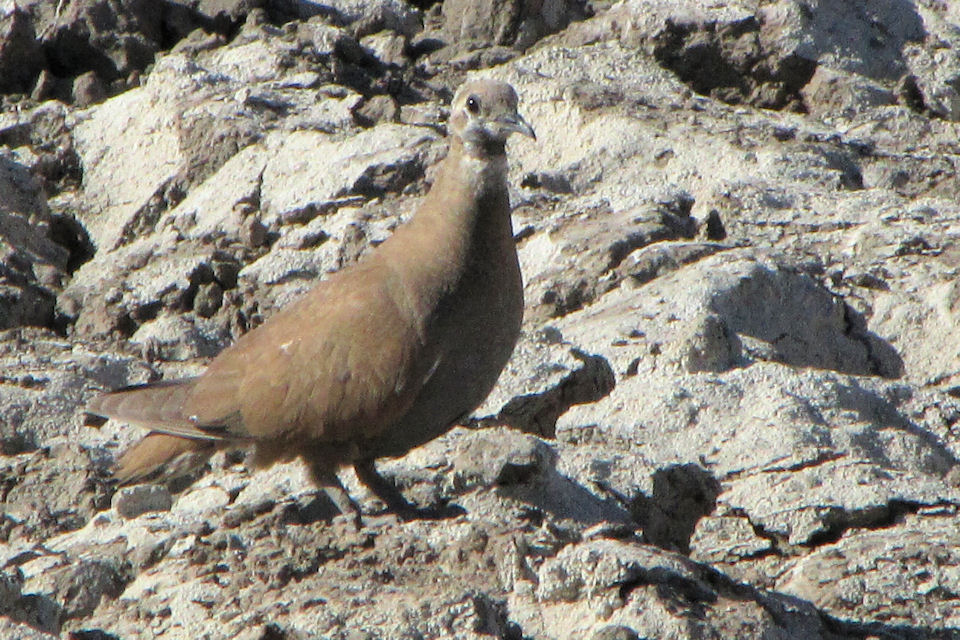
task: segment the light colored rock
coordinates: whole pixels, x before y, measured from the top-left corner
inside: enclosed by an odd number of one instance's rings
[[[486,430],[476,436],[476,443],[451,460],[456,469],[454,481],[460,488],[476,485],[484,486],[517,484],[528,481],[535,476],[544,474],[552,465],[552,452],[548,447],[532,436],[522,435],[503,428]]]
[[[401,36],[390,32],[381,32],[361,38],[359,44],[379,61],[384,64],[402,66],[406,61],[407,40]]]
[[[46,632],[33,625],[26,623],[17,622],[9,617],[4,617],[0,619],[0,633],[3,633],[6,637],[17,638],[24,640],[51,640],[60,636],[56,632]]]
[[[261,194],[261,208],[270,216],[281,219],[289,217],[305,207],[323,208],[339,198],[350,195],[373,195],[386,190],[394,179],[400,187],[417,175],[418,147],[433,138],[420,129],[403,125],[387,125],[374,131],[364,131],[344,141],[331,141],[322,134],[310,132],[298,132],[267,142],[274,159],[267,166],[262,175]],[[337,171],[316,171],[329,163],[337,167]]]
[[[827,66],[818,66],[809,83],[804,86],[801,92],[812,114],[822,118],[852,117],[857,113],[867,111],[875,107],[894,104],[895,98],[894,93],[889,89],[865,77],[840,71]]]
[[[158,511],[169,511],[173,503],[173,498],[167,489],[160,485],[138,485],[122,488],[115,493],[110,506],[123,518],[130,519],[146,513]]]
[[[116,435],[116,429],[93,430],[80,426],[76,409],[98,390],[147,380],[153,373],[150,367],[138,359],[113,353],[104,353],[64,339],[47,330],[24,328],[3,333],[4,340],[0,340],[0,368],[6,373],[0,381],[0,403],[3,407],[0,431],[3,435],[3,451],[9,455],[33,451],[40,448],[80,441],[92,446],[102,445]]]
[[[960,416],[956,289],[960,220],[952,100],[957,9],[937,2],[871,4],[770,2],[760,7],[678,0],[629,0],[569,27],[523,54],[502,47],[427,53],[451,4],[427,12],[425,33],[410,7],[296,4],[281,18],[312,17],[276,27],[267,12],[253,9],[234,39],[198,36],[165,55],[129,90],[87,111],[6,101],[0,112],[2,155],[22,179],[9,206],[23,223],[25,273],[56,293],[62,267],[46,270],[47,209],[87,225],[98,252],[74,274],[57,304],[67,338],[23,328],[0,335],[1,591],[5,615],[60,634],[96,629],[120,637],[348,636],[395,637],[698,637],[829,638],[949,635],[959,614],[952,594]],[[204,357],[251,327],[326,273],[350,263],[412,213],[442,152],[440,96],[461,80],[457,66],[510,60],[485,72],[513,83],[541,142],[511,147],[509,182],[528,300],[523,339],[497,390],[465,425],[399,459],[377,462],[409,498],[443,517],[401,524],[343,473],[366,513],[362,531],[347,528],[295,464],[246,471],[238,454],[219,454],[170,509],[126,520],[107,508],[114,491],[103,471],[138,430],[110,423],[97,430],[79,427],[78,407],[101,388],[202,371]],[[360,43],[386,50],[406,38],[429,83],[401,57],[388,77]],[[547,4],[518,23],[515,44],[530,36],[529,24],[566,18]],[[67,241],[59,259],[78,265],[83,248]],[[132,348],[156,360],[151,366],[114,352]]]
[[[698,629],[718,635],[758,638],[774,633],[786,638],[801,637],[827,637],[828,632],[812,607],[798,602],[794,606],[774,598],[765,599],[762,604],[749,597],[742,601],[731,584],[720,581],[707,581],[703,568],[685,558],[654,548],[612,540],[597,540],[569,546],[539,567],[536,590],[532,593],[512,596],[509,602],[511,615],[527,633],[554,638],[576,636],[589,637],[614,624],[648,634],[655,628],[662,637],[690,637],[676,611],[691,610],[703,604]]]
[[[160,358],[167,361],[183,361],[198,358],[209,358],[214,356],[229,344],[229,337],[225,330],[212,323],[208,323],[199,319],[195,321],[178,315],[164,314],[143,324],[129,339],[131,345],[139,348],[146,359]]]
[[[340,20],[349,24],[360,36],[387,30],[409,37],[415,35],[421,28],[421,19],[420,12],[412,6],[399,0],[377,0],[373,2],[362,0],[332,0],[320,11],[332,11]]]
[[[223,488],[215,486],[209,486],[190,491],[179,498],[173,506],[174,510],[178,512],[192,512],[208,514],[224,507],[230,502],[230,496]]]
[[[946,46],[934,48],[923,46],[919,43],[905,49],[904,54],[912,74],[921,93],[925,106],[938,115],[954,122],[960,120],[960,88],[957,81],[960,76],[960,67],[953,56],[945,55],[947,50],[954,50],[960,43],[960,34],[957,30],[957,19],[950,13],[956,9],[951,7],[945,12],[933,3],[920,2],[915,9],[921,18],[928,38],[935,39]]]
[[[840,618],[872,619],[881,612],[895,624],[954,627],[958,624],[958,612],[950,596],[960,575],[956,554],[957,519],[955,507],[929,511],[927,516],[908,515],[895,526],[896,535],[887,529],[854,533],[841,544],[825,545],[800,560],[777,581],[777,589],[811,602]]]
[[[171,108],[183,95],[203,96],[208,78],[201,72],[190,73],[188,62],[182,58],[170,58],[158,65],[146,86],[128,91],[82,115],[73,130],[76,147],[84,165],[84,189],[89,195],[90,213],[81,219],[96,246],[105,250],[113,249],[133,233],[140,218],[149,214],[149,204],[160,188],[176,175],[183,160],[178,144],[175,122],[178,112]]]

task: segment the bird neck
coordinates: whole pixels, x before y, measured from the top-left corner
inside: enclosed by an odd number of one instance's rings
[[[506,139],[497,139],[484,136],[480,137],[476,137],[464,139],[454,136],[451,142],[451,152],[455,146],[460,148],[460,153],[475,158],[485,160],[495,160],[502,157],[505,161],[506,154],[505,147],[506,143]]]
[[[454,136],[447,156],[439,169],[437,179],[411,223],[419,228],[417,232],[433,239],[442,254],[445,246],[449,253],[462,257],[506,234],[512,237],[507,181],[507,162],[505,153],[488,154],[485,150],[480,152],[471,144],[466,144]]]
[[[506,177],[507,162],[504,154],[477,157],[454,137],[447,156],[440,167],[435,182],[416,213],[381,249],[384,259],[390,259],[388,244],[408,250],[416,246],[415,254],[420,258],[415,266],[405,272],[405,277],[417,281],[418,286],[408,288],[421,294],[425,304],[459,286],[462,279],[471,277],[471,269],[483,262],[483,255],[501,251],[505,243],[513,244],[513,236]]]

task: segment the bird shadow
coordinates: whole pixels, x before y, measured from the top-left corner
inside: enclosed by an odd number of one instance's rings
[[[330,523],[343,515],[334,502],[324,491],[319,490],[315,493],[306,495],[302,500],[296,500],[285,505],[281,518],[285,524],[308,525],[319,523]],[[378,525],[386,518],[402,521],[420,520],[431,521],[440,521],[456,518],[465,514],[466,510],[458,504],[442,502],[425,506],[411,504],[410,509],[401,514],[397,514],[384,505],[362,510],[361,518],[364,524]],[[367,508],[369,503],[362,505]]]

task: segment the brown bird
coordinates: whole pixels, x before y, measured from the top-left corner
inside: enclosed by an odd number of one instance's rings
[[[410,221],[367,257],[331,276],[219,354],[201,376],[128,387],[96,397],[85,410],[91,415],[145,426],[151,432],[122,455],[115,472],[120,482],[129,483],[175,467],[184,460],[204,460],[217,449],[253,446],[253,465],[261,467],[302,457],[313,477],[345,515],[360,515],[335,473],[351,463],[361,481],[403,519],[417,514],[392,483],[377,474],[374,459],[399,456],[449,430],[457,420],[475,409],[491,391],[518,340],[523,308],[522,283],[512,228],[507,185],[506,139],[514,131],[535,139],[534,131],[517,112],[517,96],[512,86],[492,79],[465,82],[453,99],[449,121],[450,147],[433,186]]]

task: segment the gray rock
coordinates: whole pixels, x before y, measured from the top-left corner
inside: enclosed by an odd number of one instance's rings
[[[359,44],[383,64],[401,66],[407,62],[406,53],[407,41],[403,36],[388,32],[381,32],[366,36],[360,39]]]
[[[55,632],[46,632],[32,624],[18,622],[6,617],[0,619],[0,633],[3,633],[6,637],[17,638],[24,640],[51,640],[60,636]]]
[[[532,436],[521,435],[504,429],[491,429],[479,433],[474,444],[452,460],[455,470],[454,481],[460,491],[471,485],[480,486],[488,486],[495,485],[508,486],[529,481],[538,475],[542,475],[553,466],[552,451]]]
[[[42,56],[33,23],[28,12],[14,5],[0,16],[0,93],[28,93],[33,86],[35,80],[41,70]]]
[[[591,640],[639,640],[639,637],[634,630],[622,625],[612,625],[601,628],[591,636]]]
[[[732,583],[710,580],[704,568],[682,557],[648,547],[610,540],[599,540],[568,546],[540,567],[536,590],[515,599],[512,610],[526,632],[549,637],[567,637],[574,635],[594,637],[612,624],[632,629],[659,629],[658,633],[688,637],[674,613],[678,610],[687,612],[700,611],[707,614],[701,617],[698,626],[703,632],[725,637],[761,638],[767,633],[776,633],[786,637],[831,637],[831,633],[810,605],[777,596],[760,597],[756,594],[748,594],[742,607],[725,607],[729,601],[740,601],[743,596]],[[752,622],[749,632],[741,625],[746,619]]]
[[[729,326],[721,315],[709,314],[700,319],[694,320],[689,325],[690,334],[679,341],[677,345],[681,350],[678,356],[683,367],[688,373],[725,371],[741,364],[743,359],[742,346],[739,336]]]
[[[880,611],[893,624],[954,628],[958,624],[957,611],[948,601],[959,569],[955,552],[955,508],[929,510],[929,517],[906,515],[898,525],[896,537],[885,530],[855,532],[840,545],[827,545],[798,560],[777,582],[778,590],[807,600],[840,618],[875,619]]]
[[[356,36],[360,37],[386,30],[408,37],[415,35],[421,29],[421,17],[418,10],[406,3],[396,0],[378,0],[374,2],[367,2],[360,0],[334,0],[326,4],[327,10],[332,9],[336,18],[340,21],[349,25]]]
[[[53,327],[55,298],[64,278],[68,260],[68,250],[51,240],[52,220],[41,184],[21,162],[19,156],[0,149],[0,272],[3,276],[0,282],[0,330],[26,325]]]
[[[160,485],[137,485],[130,487],[125,487],[119,490],[114,495],[110,506],[122,517],[128,519],[134,518],[145,513],[160,511],[169,511],[173,503],[173,499],[167,488]]]
[[[0,42],[23,51],[32,24],[46,61],[71,50],[102,62],[37,79],[35,97],[67,98],[74,76],[93,69],[111,97],[87,109],[16,95],[0,102],[0,260],[11,327],[0,336],[0,635],[97,634],[107,637],[595,637],[918,638],[950,636],[959,616],[953,595],[960,457],[960,372],[956,336],[960,214],[954,119],[958,8],[942,3],[773,2],[758,6],[666,0],[594,3],[595,17],[582,21],[579,4],[510,5],[478,22],[477,8],[448,2],[421,13],[402,3],[249,3],[245,1],[147,5],[66,3],[54,23],[55,3],[19,3],[17,33]],[[364,529],[347,528],[294,463],[257,472],[244,468],[241,451],[217,454],[176,497],[147,486],[116,494],[128,516],[159,497],[162,509],[127,518],[108,507],[115,492],[105,470],[140,430],[109,422],[97,429],[80,426],[79,409],[99,389],[201,372],[208,358],[325,275],[357,259],[412,213],[444,148],[442,100],[470,68],[501,64],[482,72],[514,83],[540,143],[510,146],[509,184],[528,300],[522,341],[492,396],[464,425],[401,458],[377,462],[409,498],[439,518],[401,524],[344,472],[365,513]]]
[[[43,580],[52,586],[51,598],[61,603],[63,619],[86,617],[94,611],[103,597],[115,598],[121,594],[122,579],[116,568],[105,562],[86,560],[47,574]]]
[[[106,89],[99,77],[94,72],[90,71],[79,75],[74,80],[72,93],[73,101],[77,106],[82,108],[91,106],[104,100],[107,94]]]
[[[843,117],[848,118],[877,107],[895,104],[894,92],[869,78],[851,73],[847,73],[825,66],[818,66],[810,80],[801,90],[801,94],[810,112],[818,117],[829,118]]]
[[[463,48],[466,43],[473,48],[488,47],[492,45],[509,45],[522,50],[531,46],[539,39],[561,30],[572,21],[585,17],[581,3],[564,0],[551,0],[539,3],[530,3],[519,0],[476,2],[465,2],[461,0],[452,0],[442,4],[443,27],[440,36],[450,44]]]
[[[59,636],[61,610],[53,601],[48,598],[31,594],[27,595],[22,593],[23,583],[23,575],[18,569],[6,570],[0,574],[0,629],[8,637],[24,638],[26,640],[45,640]]]

